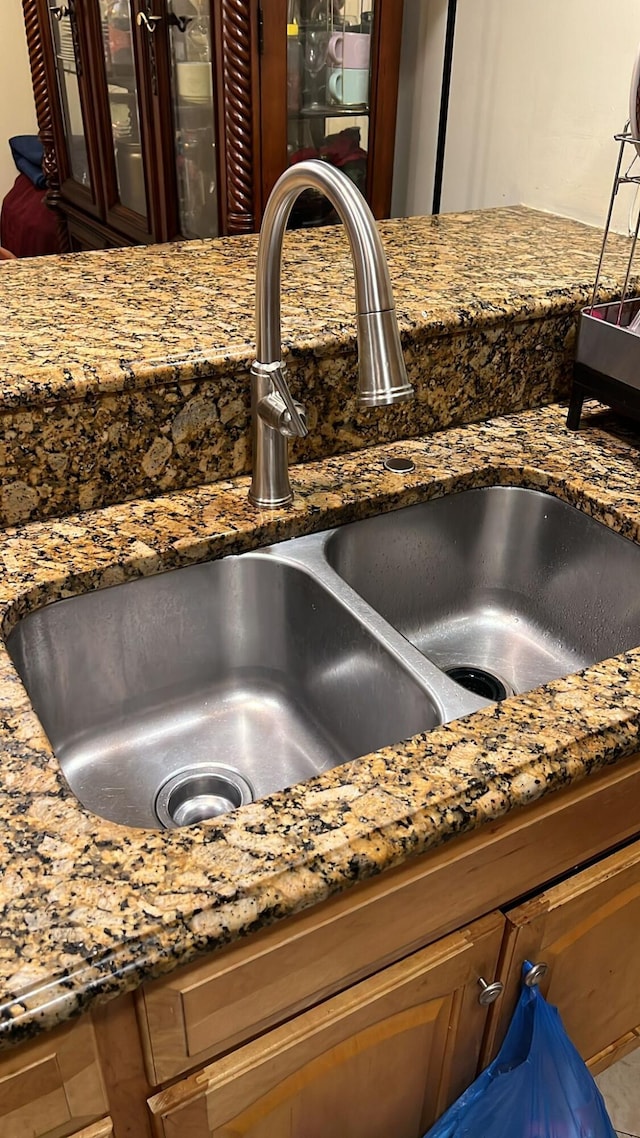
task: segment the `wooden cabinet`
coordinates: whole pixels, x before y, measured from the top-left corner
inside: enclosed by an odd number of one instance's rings
[[[504,1034],[517,999],[522,961],[545,962],[549,969],[540,986],[546,998],[559,1008],[566,1030],[584,1059],[598,1072],[640,1043],[640,971],[637,964],[640,939],[640,843],[634,843],[508,912],[501,970],[506,992],[492,1013],[485,1058],[491,1058]]]
[[[66,243],[74,249],[251,232],[259,228],[263,205],[277,177],[291,163],[314,155],[342,168],[365,193],[377,217],[389,216],[403,0],[254,0],[35,0],[23,0],[39,132],[44,146],[50,205],[58,211]],[[293,225],[317,225],[336,219],[327,200],[309,190],[294,206]]]
[[[104,1121],[99,1123],[97,1128],[81,1129],[107,1113],[108,1105],[98,1058],[93,1026],[87,1018],[78,1023],[72,1023],[41,1037],[24,1047],[3,1056],[0,1061],[0,1135],[5,1138],[61,1138],[81,1132],[82,1138],[105,1138],[109,1133]]]
[[[474,1078],[487,1011],[478,1002],[478,977],[494,975],[504,926],[502,915],[494,914],[395,964],[154,1097],[149,1105],[162,1138],[227,1138],[240,1134],[248,1138],[319,1138],[331,1132],[340,1138],[419,1138],[441,1112]]]

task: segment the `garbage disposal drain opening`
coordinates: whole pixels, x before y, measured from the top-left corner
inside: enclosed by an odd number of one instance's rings
[[[446,669],[447,675],[466,689],[481,697],[494,701],[500,701],[515,693],[513,689],[501,678],[487,670],[470,665],[463,665]]]
[[[253,800],[253,789],[238,771],[218,764],[211,764],[206,767],[200,767],[184,770],[168,779],[159,790],[155,804],[156,815],[163,827],[170,828],[192,825],[207,819],[219,816]]]

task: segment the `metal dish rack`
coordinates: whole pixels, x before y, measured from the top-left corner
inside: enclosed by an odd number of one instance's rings
[[[625,131],[615,136],[620,146],[598,266],[590,304],[581,313],[572,388],[566,426],[573,430],[579,429],[584,398],[593,397],[615,410],[640,420],[640,334],[629,329],[637,316],[640,325],[640,297],[628,297],[634,257],[640,231],[640,210],[632,238],[621,299],[613,302],[596,303],[615,201],[620,187],[626,184],[640,185],[640,172],[632,174],[633,160],[625,173],[621,173],[627,146],[636,147],[636,158],[640,152],[640,140],[632,135],[628,123]]]

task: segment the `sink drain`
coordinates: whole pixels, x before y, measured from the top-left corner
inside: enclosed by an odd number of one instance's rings
[[[253,790],[248,781],[234,769],[218,764],[184,770],[168,779],[159,790],[155,804],[155,811],[159,821],[165,828],[171,828],[191,825],[207,819],[219,816],[253,800]]]
[[[452,679],[466,689],[481,697],[494,701],[500,701],[515,693],[513,688],[497,675],[484,669],[468,665],[446,668],[446,674]]]

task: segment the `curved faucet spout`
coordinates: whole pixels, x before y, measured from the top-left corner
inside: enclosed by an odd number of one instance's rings
[[[413,391],[406,374],[386,259],[372,213],[354,184],[342,172],[320,160],[309,160],[288,168],[277,181],[265,208],[258,249],[256,289],[256,336],[257,358],[252,369],[252,395],[254,471],[249,500],[264,508],[275,508],[292,501],[288,478],[286,436],[307,434],[302,408],[293,401],[286,383],[281,344],[281,268],[283,240],[290,211],[298,195],[308,188],[319,190],[331,201],[346,229],[354,265],[358,343],[358,397],[361,404],[371,407],[387,405],[412,397]]]

